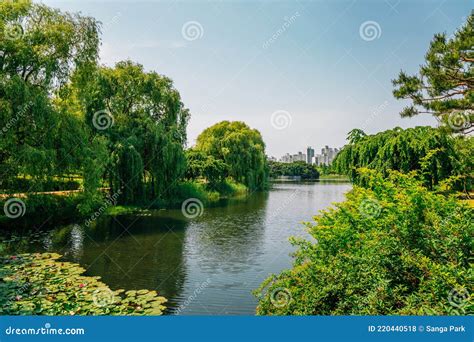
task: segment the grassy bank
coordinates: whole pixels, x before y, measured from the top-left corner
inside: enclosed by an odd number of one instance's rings
[[[156,199],[156,200],[139,206],[135,205],[123,205],[111,206],[106,210],[106,214],[114,216],[119,215],[136,213],[145,209],[162,209],[179,208],[186,199],[196,199],[205,204],[214,203],[224,199],[248,195],[248,189],[245,185],[229,180],[225,181],[211,188],[204,182],[193,181],[183,182],[177,186],[169,197],[169,199]]]
[[[158,198],[153,201],[132,205],[113,205],[112,201],[105,196],[100,195],[92,200],[85,197],[82,192],[65,195],[39,194],[24,194],[20,197],[0,198],[0,206],[3,210],[4,215],[0,216],[0,228],[7,229],[18,227],[38,228],[48,225],[66,224],[95,216],[106,215],[119,215],[133,213],[148,209],[160,209],[179,208],[184,201],[191,198],[196,199],[205,204],[216,202],[222,199],[244,196],[248,193],[247,187],[231,180],[227,180],[210,188],[205,182],[192,181],[179,183],[165,198]]]
[[[328,174],[326,175],[321,175],[319,176],[319,180],[331,180],[346,181],[350,181],[349,177],[345,176],[346,175],[334,174]]]

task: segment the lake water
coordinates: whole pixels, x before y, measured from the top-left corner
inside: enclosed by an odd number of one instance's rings
[[[35,238],[28,237],[18,238],[8,247],[11,252],[35,252],[50,251],[62,254],[66,260],[74,261],[86,268],[88,275],[101,276],[103,281],[113,289],[155,289],[169,300],[167,313],[189,315],[254,315],[257,301],[252,293],[269,275],[291,267],[294,248],[288,241],[289,236],[309,236],[301,222],[310,221],[318,211],[344,199],[344,195],[351,187],[349,183],[323,181],[310,183],[274,183],[270,192],[254,194],[245,199],[226,201],[215,207],[205,207],[201,216],[193,219],[186,218],[180,210],[158,210],[139,215],[100,218],[90,227],[75,225],[64,226],[38,234]]]

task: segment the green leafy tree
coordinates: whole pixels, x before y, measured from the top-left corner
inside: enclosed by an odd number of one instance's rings
[[[30,1],[1,1],[0,7],[0,120],[3,126],[0,132],[0,169],[2,180],[7,182],[20,176],[30,176],[33,180],[31,190],[42,190],[44,184],[50,182],[53,176],[74,172],[81,168],[85,161],[83,156],[90,150],[86,142],[88,134],[79,117],[70,114],[58,104],[59,95],[72,73],[86,75],[85,70],[96,63],[98,51],[98,24],[93,18],[64,13],[40,4],[34,4]]]
[[[104,67],[96,67],[87,83],[80,77],[75,78],[70,93],[72,98],[71,102],[80,104],[80,109],[85,115],[85,120],[94,134],[107,138],[111,154],[117,147],[115,162],[109,165],[108,171],[113,193],[125,187],[129,181],[138,182],[131,187],[133,194],[125,194],[119,199],[121,203],[135,202],[140,198],[152,200],[159,198],[166,198],[185,172],[184,145],[186,141],[186,128],[190,113],[182,104],[178,91],[174,88],[171,80],[154,72],[145,72],[142,65],[127,61],[117,63],[114,68]],[[137,175],[131,179],[125,177],[118,181],[117,177]],[[132,157],[133,162],[128,162],[125,156]]]
[[[275,178],[279,176],[298,176],[304,179],[319,179],[319,172],[316,166],[302,161],[298,161],[290,163],[284,163],[280,162],[270,161],[269,164],[269,173],[270,177]]]
[[[435,35],[426,54],[426,62],[421,67],[418,74],[411,76],[402,71],[393,83],[395,87],[394,96],[399,99],[409,99],[412,103],[401,112],[402,117],[411,117],[423,113],[431,114],[444,123],[446,128],[453,132],[469,133],[473,131],[474,123],[474,13],[468,16],[466,23],[449,38],[443,33]]]
[[[344,147],[337,156],[332,165],[336,172],[350,176],[352,180],[356,182],[360,180],[357,168],[365,167],[376,170],[385,175],[391,170],[395,170],[407,173],[414,170],[423,170],[422,174],[425,184],[431,188],[443,180],[464,171],[460,166],[456,169],[455,164],[460,162],[458,152],[455,147],[455,138],[451,137],[438,129],[427,127],[417,127],[404,130],[398,127],[394,129],[367,136],[363,136]]]
[[[235,122],[223,121],[204,130],[198,137],[195,149],[204,153],[228,165],[228,174],[236,181],[242,183],[252,190],[264,189],[267,185],[268,169],[265,151],[265,145],[259,131],[248,127],[245,123],[236,121]]]

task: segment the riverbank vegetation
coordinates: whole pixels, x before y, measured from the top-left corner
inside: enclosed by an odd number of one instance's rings
[[[314,180],[319,179],[320,174],[317,168],[314,164],[309,164],[303,161],[299,161],[290,163],[286,163],[274,161],[269,161],[269,174],[272,179],[276,179],[282,176],[293,177],[297,177],[303,180]]]
[[[347,200],[324,212],[306,225],[315,242],[298,239],[291,240],[298,247],[293,268],[266,280],[258,292],[260,298],[257,313],[263,315],[387,315],[391,314],[416,315],[465,314],[473,311],[472,300],[468,291],[472,280],[470,258],[472,247],[473,211],[455,198],[437,194],[426,188],[414,175],[392,172],[386,177],[373,171],[363,170],[361,174],[365,181],[365,187],[355,185],[353,190],[347,194]],[[467,293],[462,303],[457,300]]]

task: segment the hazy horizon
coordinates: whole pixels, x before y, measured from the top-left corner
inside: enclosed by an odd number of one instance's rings
[[[395,78],[401,69],[413,74],[423,62],[425,53],[434,34],[442,31],[450,35],[461,25],[474,6],[472,1],[393,1],[283,2],[198,2],[146,1],[142,2],[120,1],[47,1],[41,2],[68,11],[79,11],[103,22],[102,44],[100,53],[101,63],[111,66],[121,60],[130,59],[172,79],[191,115],[188,127],[188,145],[192,145],[201,130],[223,120],[239,120],[260,131],[267,146],[267,154],[278,158],[287,153],[305,152],[309,144],[318,153],[323,146],[340,147],[344,145],[347,132],[354,128],[362,128],[369,134],[399,126],[406,128],[422,125],[435,125],[436,121],[430,115],[403,120],[398,114],[406,103],[393,99],[391,80]]]

